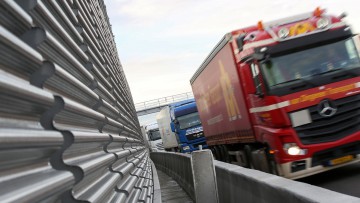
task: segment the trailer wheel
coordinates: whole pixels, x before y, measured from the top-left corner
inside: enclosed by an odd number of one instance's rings
[[[249,145],[245,145],[244,150],[246,159],[246,163],[245,167],[247,168],[254,169],[254,167],[252,163],[251,154],[252,150],[253,150],[251,146]]]

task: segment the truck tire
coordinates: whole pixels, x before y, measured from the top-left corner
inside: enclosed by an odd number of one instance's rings
[[[246,163],[245,167],[248,168],[253,169],[254,167],[252,163],[251,157],[251,153],[253,149],[252,148],[250,145],[245,145],[244,150],[246,159]]]
[[[217,160],[218,160],[218,157],[216,156],[218,156],[215,151],[214,147],[210,147],[210,149],[212,153],[214,159]]]
[[[269,160],[270,173],[274,175],[279,175],[279,172],[278,171],[276,162],[273,160]]]
[[[219,146],[214,146],[213,150],[214,149],[216,159],[220,161],[223,161],[223,159],[220,152]]]
[[[229,152],[228,154],[228,149],[226,145],[220,145],[219,148],[220,146],[220,151],[222,155],[224,163],[225,162],[230,163],[231,160],[230,159]]]
[[[271,174],[275,175],[279,175],[278,169],[277,168],[277,164],[272,154],[271,155],[267,149],[267,157],[269,168]]]

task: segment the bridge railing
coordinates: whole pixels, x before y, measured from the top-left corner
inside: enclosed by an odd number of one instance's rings
[[[244,168],[239,166],[218,161],[214,161],[215,174],[214,174],[216,182],[218,194],[216,195],[219,199],[209,202],[224,202],[231,203],[240,202],[244,203],[251,202],[275,203],[280,202],[290,202],[302,203],[325,202],[339,203],[350,202],[359,202],[359,198],[335,192],[322,188],[304,183],[298,182],[274,175],[255,170]],[[210,176],[203,176],[209,173],[195,174],[196,170],[190,170],[196,168],[200,169],[204,163],[199,157],[194,161],[193,155],[186,155],[178,153],[160,152],[153,152],[150,156],[157,169],[166,173],[179,183],[194,201],[199,199],[199,196],[213,195],[213,192],[204,193],[204,191],[193,189],[202,181],[201,178],[210,179]],[[195,165],[201,163],[199,167]]]
[[[138,103],[135,104],[135,108],[137,112],[142,111],[147,109],[156,108],[169,104],[180,101],[188,99],[194,98],[193,93],[191,92],[185,92],[187,93],[183,93],[175,95],[164,97],[156,99]]]

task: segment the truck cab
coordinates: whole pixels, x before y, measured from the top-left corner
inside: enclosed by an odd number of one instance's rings
[[[164,151],[164,147],[163,144],[159,130],[159,129],[157,124],[152,124],[145,127],[145,131],[148,139],[150,151],[153,152]]]
[[[203,148],[207,148],[207,146],[203,131],[203,130],[197,109],[196,103],[194,99],[191,99],[179,104],[174,105],[173,110],[173,115],[172,131],[175,132],[179,140],[180,145],[179,147],[182,153],[192,152],[193,151],[198,150],[200,145]]]
[[[360,101],[360,59],[358,50],[356,46],[358,39],[351,31],[350,27],[341,20],[343,16],[338,17],[326,15],[324,10],[317,9],[311,14],[264,25],[260,22],[257,29],[246,34],[245,38],[239,37],[237,43],[238,49],[244,51],[236,56],[241,67],[240,74],[249,74],[248,87],[244,90],[248,96],[249,110],[253,123],[253,128],[258,141],[266,143],[278,164],[278,171],[281,175],[294,179],[325,171],[348,164],[358,162],[360,157],[360,111],[359,107]]]

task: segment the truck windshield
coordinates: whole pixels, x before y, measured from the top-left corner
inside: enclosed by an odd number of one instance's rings
[[[194,112],[196,113],[193,113],[178,117],[177,119],[179,123],[180,129],[185,129],[201,124],[201,121],[200,121],[198,112]]]
[[[272,57],[261,65],[266,82],[270,90],[280,85],[285,85],[294,81],[301,81],[308,84],[311,84],[311,80],[316,78],[317,75],[325,75],[328,73],[336,71],[345,71],[350,73],[354,69],[360,67],[359,52],[356,48],[352,39],[348,39],[325,45],[285,55],[274,57]]]
[[[152,141],[154,141],[162,138],[161,137],[159,130],[152,130],[150,131],[149,132],[149,139]]]

